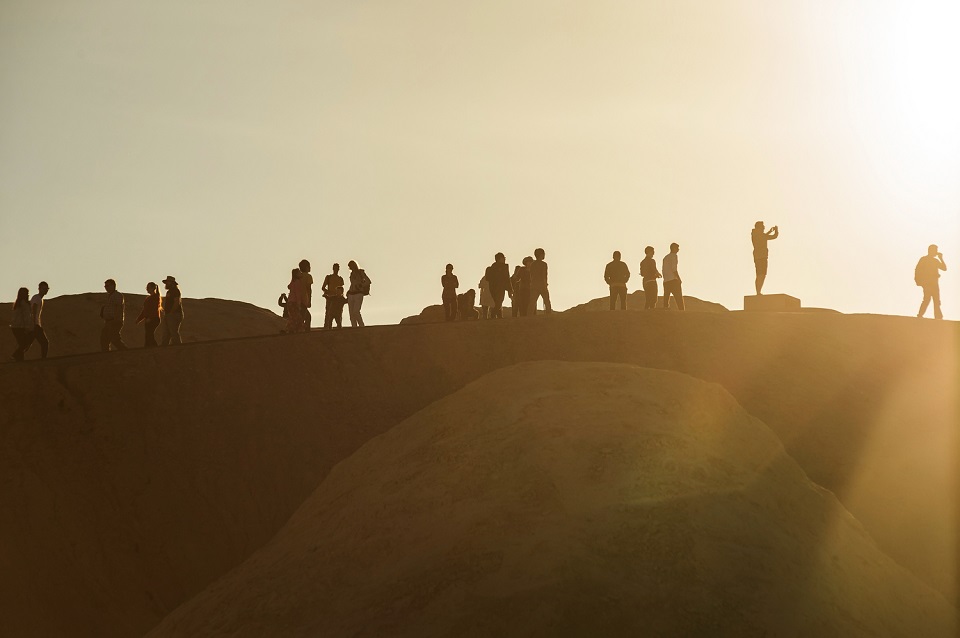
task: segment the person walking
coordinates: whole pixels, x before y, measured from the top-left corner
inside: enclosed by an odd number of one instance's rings
[[[154,282],[149,282],[146,286],[146,290],[147,294],[141,311],[136,322],[137,324],[144,323],[144,347],[147,348],[157,347],[158,344],[155,337],[155,333],[161,322],[161,317],[162,303],[158,285]]]
[[[46,281],[41,281],[38,286],[38,293],[31,298],[30,303],[31,311],[33,319],[33,332],[34,340],[40,344],[41,350],[41,359],[46,359],[48,354],[49,342],[46,336],[42,323],[42,313],[44,302],[43,300],[49,290],[49,286]]]
[[[670,253],[662,259],[662,270],[664,298],[664,307],[669,309],[670,305],[670,296],[673,295],[678,309],[682,311],[685,309],[682,291],[682,281],[678,272],[678,260],[679,244],[673,242],[670,246]]]
[[[16,361],[23,361],[26,352],[32,344],[34,337],[34,321],[32,313],[28,287],[20,287],[14,303],[10,326],[15,339],[17,343],[17,347],[10,356]]]
[[[491,293],[493,304],[491,312],[491,318],[502,319],[502,308],[505,296],[508,295],[512,299],[514,293],[512,287],[510,272],[503,253],[496,253],[494,263],[487,267],[485,274]]]
[[[751,233],[756,274],[755,284],[756,294],[761,295],[761,291],[767,274],[768,262],[768,241],[777,239],[779,235],[778,226],[773,226],[769,232],[764,231],[765,227],[763,221],[757,221],[754,228]]]
[[[167,290],[162,303],[163,317],[163,325],[161,345],[166,346],[171,344],[178,345],[182,343],[180,331],[184,315],[182,296],[179,285],[173,276],[169,275],[162,282]]]
[[[352,260],[348,263],[348,267],[351,271],[349,276],[350,282],[350,286],[347,295],[347,301],[349,314],[352,327],[364,327],[361,311],[364,296],[369,296],[371,281],[363,269],[360,269],[356,262]]]
[[[640,272],[645,300],[644,310],[652,310],[656,308],[659,292],[657,279],[661,278],[662,275],[657,268],[656,261],[654,258],[655,250],[652,246],[645,247],[645,257],[640,263]]]
[[[453,273],[454,268],[452,264],[446,264],[446,273],[441,277],[442,293],[442,303],[444,310],[445,321],[455,321],[458,315],[457,292],[459,285],[458,278]]]
[[[490,288],[489,283],[484,275],[478,284],[478,286],[480,293],[481,319],[487,319],[492,318],[491,311],[494,304],[493,297]]]
[[[915,283],[923,288],[923,298],[917,317],[923,318],[931,300],[933,301],[934,315],[935,319],[942,319],[941,304],[939,286],[940,271],[946,271],[947,269],[942,253],[940,253],[937,245],[930,245],[926,256],[920,258],[915,269]]]
[[[338,328],[342,327],[342,311],[346,300],[344,298],[344,280],[339,274],[340,266],[337,262],[332,265],[332,273],[325,276],[321,287],[321,291],[325,300],[325,306],[324,329],[330,329],[335,321]]]
[[[124,297],[116,288],[116,281],[108,278],[104,283],[104,288],[108,294],[100,311],[100,315],[104,323],[101,331],[100,342],[102,352],[108,352],[111,346],[116,350],[124,350],[128,347],[123,343],[121,335],[124,318]]]
[[[621,255],[620,251],[614,251],[612,261],[606,265],[604,275],[604,281],[608,284],[610,292],[610,310],[615,310],[617,299],[619,298],[621,310],[626,310],[627,298],[627,283],[631,275],[628,266],[621,259]]]
[[[300,279],[303,296],[303,301],[301,304],[301,318],[304,331],[309,332],[311,329],[312,316],[310,310],[312,303],[312,286],[314,282],[312,275],[310,273],[311,269],[310,262],[305,259],[299,262],[299,269],[301,273]]]
[[[542,296],[545,314],[553,313],[548,288],[548,265],[544,260],[545,256],[545,252],[543,248],[537,248],[534,252],[534,259],[528,267],[530,275],[530,279],[529,306],[531,315],[536,317],[538,301]]]
[[[287,325],[286,334],[292,334],[302,331],[303,323],[301,312],[303,305],[302,273],[297,267],[291,270],[291,280],[287,287],[288,289],[286,310],[287,308]]]

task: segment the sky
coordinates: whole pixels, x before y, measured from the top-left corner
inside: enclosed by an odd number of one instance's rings
[[[623,2],[550,0],[457,2],[446,0],[167,0],[1,0],[0,13],[0,294],[13,301],[18,287],[49,281],[52,296],[100,290],[109,276],[129,293],[174,274],[185,296],[244,300],[273,310],[299,259],[310,259],[318,283],[332,262],[358,261],[374,283],[363,308],[367,323],[392,323],[440,301],[440,275],[453,262],[463,290],[474,286],[499,250],[512,266],[539,247],[546,249],[554,307],[562,309],[606,294],[603,267],[619,249],[635,274],[647,244],[661,257],[677,241],[685,293],[739,310],[754,284],[750,231],[757,219],[780,227],[764,292],[792,294],[806,305],[860,313],[915,314],[921,297],[912,270],[931,242],[939,245],[949,269],[941,280],[944,315],[960,320],[960,37],[960,2],[816,0]]]

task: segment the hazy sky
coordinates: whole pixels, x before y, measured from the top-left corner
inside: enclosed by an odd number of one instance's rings
[[[602,268],[618,248],[635,273],[647,243],[662,257],[673,240],[681,244],[680,269],[686,293],[739,309],[754,285],[749,231],[758,218],[781,227],[782,237],[772,244],[766,292],[788,292],[807,304],[853,312],[915,314],[920,298],[912,270],[929,243],[939,243],[950,269],[941,281],[946,317],[960,317],[960,2],[814,0],[657,2],[503,1],[84,0],[1,0],[0,22],[0,296],[12,301],[19,286],[49,280],[53,295],[99,290],[108,276],[129,292],[173,273],[186,296],[240,299],[273,309],[299,259],[310,258],[318,283],[332,261],[357,260],[375,282],[363,312],[370,323],[395,321],[439,300],[443,265],[453,262],[463,288],[475,285],[496,251],[504,251],[511,266],[539,246],[546,248],[555,307],[563,308],[606,294]]]

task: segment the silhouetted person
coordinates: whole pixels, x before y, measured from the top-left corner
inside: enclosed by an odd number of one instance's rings
[[[761,291],[766,277],[768,265],[768,241],[777,239],[779,235],[778,226],[773,226],[769,232],[764,232],[764,221],[757,221],[754,228],[751,233],[756,274],[755,286],[757,295],[761,295]]]
[[[363,269],[360,269],[356,262],[351,260],[348,264],[348,268],[351,270],[350,277],[350,285],[347,295],[347,302],[350,319],[352,327],[365,327],[361,313],[363,298],[370,294],[370,289],[371,281]]]
[[[10,326],[18,346],[11,355],[14,360],[23,361],[26,352],[34,341],[34,322],[30,302],[29,289],[22,287],[18,289],[17,297],[14,303]]]
[[[288,288],[286,309],[287,311],[287,320],[286,333],[291,334],[302,331],[303,324],[302,315],[303,299],[302,272],[297,268],[291,270],[291,280],[287,287]]]
[[[161,345],[166,346],[171,344],[178,345],[182,343],[180,332],[184,314],[181,291],[178,284],[173,276],[168,275],[162,282],[167,290],[162,303],[162,309],[163,313]]]
[[[511,312],[513,317],[523,317],[527,316],[529,308],[530,288],[530,275],[529,266],[533,261],[532,257],[524,257],[521,265],[515,267],[515,271],[511,278],[511,283],[513,290],[513,300]]]
[[[544,311],[547,314],[553,313],[548,288],[548,268],[547,264],[544,260],[545,256],[545,251],[541,248],[537,248],[534,252],[535,259],[528,266],[530,277],[529,307],[531,316],[536,316],[537,310],[538,299],[543,297]]]
[[[30,303],[33,320],[33,324],[34,339],[40,344],[41,350],[41,358],[46,360],[48,352],[49,344],[42,323],[43,299],[49,290],[49,286],[46,281],[41,281],[38,286],[38,293],[31,298]]]
[[[928,254],[920,259],[915,269],[915,283],[923,288],[923,299],[917,317],[923,317],[931,300],[933,301],[935,319],[942,319],[939,285],[940,271],[946,271],[947,268],[937,245],[929,245]]]
[[[161,322],[161,318],[162,302],[158,285],[154,282],[149,282],[146,286],[146,290],[147,294],[141,311],[137,319],[137,324],[144,322],[144,347],[147,348],[158,346],[155,336],[156,331]]]
[[[458,278],[453,273],[454,268],[452,264],[447,264],[445,274],[441,277],[442,293],[442,303],[446,321],[456,321],[458,313],[457,290],[459,286]]]
[[[672,294],[680,311],[685,309],[682,291],[682,281],[678,272],[678,259],[679,245],[673,242],[670,246],[670,253],[662,259],[662,269],[664,297],[664,307],[669,309],[670,305],[670,297]]]
[[[620,251],[614,251],[613,256],[613,260],[606,265],[604,275],[604,280],[608,284],[610,292],[610,310],[616,310],[616,302],[619,297],[621,311],[626,309],[627,283],[630,277],[630,272],[628,266],[621,259],[621,255]]]
[[[512,299],[513,297],[513,292],[510,272],[503,253],[496,253],[494,263],[487,267],[485,277],[490,288],[493,303],[491,315],[491,318],[502,318],[502,306],[506,294]]]
[[[490,287],[485,275],[481,279],[478,285],[479,291],[481,311],[481,319],[487,319],[492,318],[491,312],[494,302]]]
[[[314,282],[312,275],[310,274],[311,268],[309,261],[305,259],[299,263],[299,269],[301,273],[300,279],[302,288],[303,298],[301,305],[301,317],[304,331],[310,332],[311,328],[312,316],[310,310],[312,306],[312,286]]]
[[[101,351],[108,352],[111,345],[116,350],[124,350],[128,347],[122,341],[121,333],[124,317],[124,299],[122,294],[116,290],[116,282],[112,279],[107,279],[104,283],[104,288],[108,294],[99,314],[104,322],[100,337]]]
[[[476,297],[476,293],[474,289],[469,289],[464,293],[457,295],[458,315],[459,320],[463,321],[470,320],[475,320],[479,319],[479,314],[475,307]]]
[[[340,266],[337,262],[332,265],[332,273],[325,276],[321,287],[321,291],[325,300],[325,306],[324,329],[330,329],[335,321],[338,328],[342,327],[342,315],[343,307],[346,302],[344,295],[344,280],[339,274]]]
[[[659,292],[657,279],[663,277],[657,268],[654,257],[655,251],[651,245],[645,248],[645,257],[640,264],[640,271],[645,299],[645,310],[652,310],[656,308]]]

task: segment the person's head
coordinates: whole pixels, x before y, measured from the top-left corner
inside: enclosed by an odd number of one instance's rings
[[[521,269],[521,265],[515,265],[515,269],[514,274],[519,273]]]
[[[19,307],[23,303],[29,303],[29,290],[25,287],[20,287],[18,291],[16,300],[14,304],[14,308]]]
[[[614,251],[612,256],[614,261],[620,261],[621,259],[621,255],[620,251]]]
[[[764,230],[765,225],[763,221],[757,221],[754,228],[761,231]]]
[[[647,246],[645,249],[645,253],[648,257],[652,257],[655,253],[655,249],[651,246]]]
[[[348,262],[348,268],[352,271],[354,271],[358,269],[358,264],[354,261],[352,260]]]
[[[304,273],[309,273],[311,269],[310,262],[305,259],[299,262],[299,270]]]
[[[530,256],[526,256],[528,257],[523,258],[522,262],[524,266],[528,266],[533,263],[534,259]]]
[[[678,243],[671,243],[670,248],[671,253],[678,253],[680,247]]]
[[[170,290],[178,285],[178,284],[174,276],[168,275],[162,282],[167,290]]]
[[[43,281],[41,281],[38,286],[38,290],[40,295],[42,296],[46,295],[49,290],[49,286],[47,282]]]
[[[939,254],[939,250],[937,245],[930,245],[928,248],[928,256],[935,256]]]
[[[146,290],[148,294],[152,295],[158,292],[159,290],[158,284],[154,282],[149,282],[146,286]]]
[[[107,292],[112,292],[116,290],[116,284],[115,280],[111,279],[107,279],[104,283],[104,287]]]
[[[505,263],[505,256],[502,252],[498,252],[495,256],[495,262],[498,263]]]
[[[299,268],[294,268],[291,272],[291,281],[297,280],[301,278],[302,273]]]
[[[534,250],[534,255],[537,260],[543,260],[545,257],[545,252],[543,248],[538,248]]]
[[[332,272],[335,274],[339,272],[340,268],[340,264],[335,262],[332,266]]]
[[[445,268],[447,274],[451,274],[453,272],[454,268],[452,264],[447,264]]]

